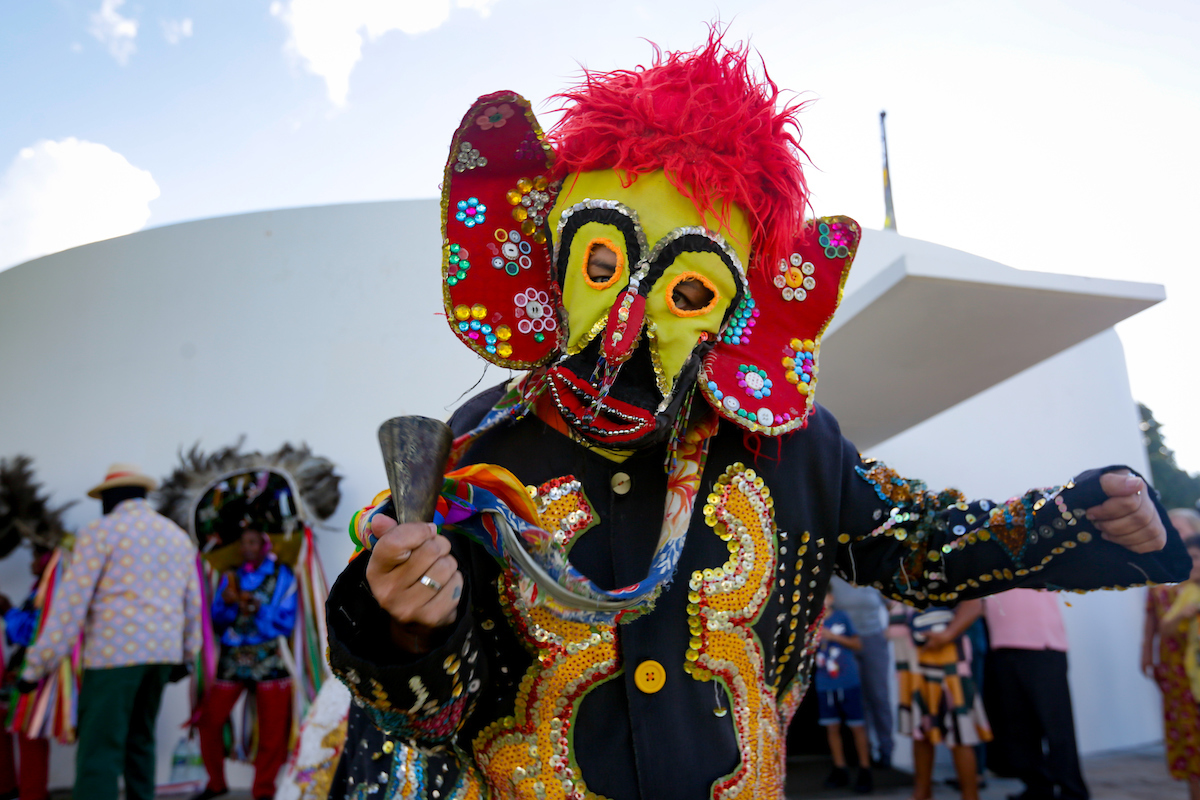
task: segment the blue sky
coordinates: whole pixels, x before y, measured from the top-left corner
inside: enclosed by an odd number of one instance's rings
[[[435,195],[450,136],[470,101],[484,92],[514,88],[539,108],[584,65],[594,68],[628,67],[648,60],[647,38],[667,48],[690,48],[703,38],[708,20],[729,20],[733,38],[751,38],[777,82],[814,100],[804,117],[805,146],[815,164],[808,173],[817,213],[847,213],[871,228],[882,224],[877,113],[887,108],[899,231],[972,252],[1021,268],[1164,283],[1170,300],[1121,325],[1135,395],[1155,409],[1183,465],[1200,471],[1200,376],[1180,350],[1194,343],[1200,274],[1190,234],[1200,216],[1200,165],[1194,140],[1200,127],[1200,3],[1000,0],[993,2],[678,2],[547,3],[536,0],[125,0],[51,0],[0,4],[0,268],[43,253],[149,226],[265,208]]]

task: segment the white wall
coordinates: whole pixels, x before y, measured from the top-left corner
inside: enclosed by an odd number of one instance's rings
[[[30,454],[40,478],[58,501],[85,498],[66,518],[73,527],[99,516],[99,504],[83,497],[112,461],[130,461],[161,477],[174,466],[177,450],[199,440],[207,450],[231,442],[244,432],[251,448],[273,449],[284,441],[304,441],[339,464],[344,501],[318,542],[331,581],[353,552],[344,529],[351,511],[387,485],[374,433],[382,420],[404,412],[439,417],[482,375],[484,363],[459,344],[440,317],[438,206],[435,201],[377,203],[258,213],[168,226],[77,248],[20,265],[0,274],[0,455]],[[187,710],[182,684],[166,696],[160,720],[159,775],[163,781]],[[28,562],[24,554],[0,562],[0,592],[21,598],[28,589]],[[69,785],[73,774],[70,752],[55,746],[52,785]],[[498,383],[508,372],[492,367],[480,387]]]
[[[112,461],[133,461],[157,476],[172,469],[176,451],[198,440],[206,450],[232,442],[244,432],[251,448],[272,449],[284,441],[302,440],[340,465],[344,501],[319,543],[331,580],[352,552],[343,528],[351,512],[386,484],[374,433],[382,420],[406,412],[442,417],[483,373],[484,364],[456,341],[440,316],[438,203],[427,199],[255,213],[158,228],[41,258],[0,274],[0,455],[28,454],[57,501],[83,497]],[[873,449],[906,473],[991,496],[1019,493],[1031,485],[1057,483],[1087,467],[1118,460],[1144,467],[1119,341],[1109,332],[1069,351]],[[1138,744],[1156,738],[1152,690],[1135,672],[1137,597],[1128,593],[1075,598],[1067,619],[1074,649],[1072,675],[1085,750]],[[161,780],[187,711],[184,686],[169,689],[159,723]],[[28,559],[22,554],[0,562],[0,592],[21,597],[28,588]],[[52,784],[68,785],[72,779],[71,750],[55,747]],[[68,524],[77,526],[99,516],[99,503],[85,500],[68,514]],[[492,367],[478,387],[492,386],[508,374]],[[248,770],[230,771],[235,786],[248,786]],[[863,245],[864,264],[870,259],[870,235]]]
[[[1145,474],[1148,468],[1119,338],[1110,330],[1047,360],[871,449],[870,453],[904,474],[926,480],[933,489],[954,485],[971,497],[1006,499],[1032,487],[1059,485],[1087,468],[1124,463]],[[1083,754],[1133,746],[1162,739],[1159,697],[1153,683],[1144,678],[1138,668],[1144,589],[1064,595],[1063,613],[1070,644],[1070,681],[1080,748]]]

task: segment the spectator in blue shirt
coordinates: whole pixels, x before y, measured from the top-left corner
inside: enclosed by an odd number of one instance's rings
[[[829,789],[849,785],[849,774],[842,741],[841,725],[843,721],[851,729],[857,753],[859,768],[854,788],[857,793],[870,793],[873,789],[873,781],[870,769],[870,749],[864,721],[861,684],[854,652],[861,648],[861,642],[847,613],[835,608],[833,594],[829,593],[824,600],[827,612],[823,625],[821,643],[817,656],[816,685],[820,722],[826,729],[834,767],[825,783]]]

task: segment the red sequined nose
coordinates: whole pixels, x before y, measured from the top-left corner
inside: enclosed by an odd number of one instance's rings
[[[645,298],[639,294],[626,291],[610,311],[603,343],[603,353],[608,364],[613,365],[622,363],[629,358],[635,346],[644,321],[645,311]]]

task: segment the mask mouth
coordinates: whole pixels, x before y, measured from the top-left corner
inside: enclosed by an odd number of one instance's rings
[[[601,336],[597,336],[584,350],[559,362],[548,370],[550,394],[564,420],[578,433],[591,442],[606,446],[632,449],[664,441],[669,436],[676,418],[696,378],[700,358],[707,349],[702,345],[684,367],[676,383],[676,390],[666,403],[658,386],[649,342],[643,338],[628,360],[619,366],[614,381],[606,394],[602,389],[604,369],[596,369],[601,359]]]
[[[600,400],[600,390],[562,365],[556,365],[549,370],[551,396],[562,415],[569,425],[589,439],[601,444],[618,445],[635,445],[656,431],[657,417],[651,412],[610,395]]]

